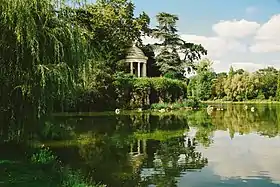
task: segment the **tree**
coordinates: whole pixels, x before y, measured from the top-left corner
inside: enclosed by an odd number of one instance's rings
[[[160,39],[161,43],[156,45],[159,51],[159,53],[156,58],[156,62],[159,67],[160,71],[164,74],[183,74],[185,68],[193,65],[194,60],[200,60],[201,56],[207,54],[207,51],[200,45],[195,44],[191,43],[188,43],[180,38],[177,32],[178,32],[176,24],[179,19],[178,16],[172,14],[161,12],[156,17],[158,22],[158,26],[153,30],[152,35],[154,37]],[[183,58],[180,58],[179,53],[183,54]],[[179,77],[181,76],[176,76]]]
[[[260,80],[260,90],[263,94],[265,97],[265,99],[274,98],[276,95],[277,85],[276,83],[278,79],[278,72],[275,68],[271,67],[269,67],[267,68],[258,70],[256,73],[257,78]]]
[[[278,80],[277,83],[278,81],[277,86],[276,98],[279,102],[280,100],[280,73],[278,76]]]
[[[192,78],[191,79],[189,85],[189,89],[192,90],[192,96],[198,97],[199,99],[203,100],[207,100],[211,98],[212,96],[212,89],[213,83],[212,83],[215,77],[215,74],[214,74],[212,69],[211,66],[213,63],[208,59],[204,59],[200,61],[200,62],[196,67],[197,71],[197,75]]]
[[[153,49],[152,45],[149,44],[145,46],[141,46],[143,47],[141,48],[145,55],[146,56],[148,57],[147,66],[147,75],[150,77],[159,77],[161,73],[158,66],[156,64],[155,54]]]
[[[185,58],[181,59],[183,61],[184,65],[187,69],[188,73],[189,72],[193,70],[196,70],[196,64],[193,62],[199,61],[203,55],[207,55],[207,50],[200,44],[189,43],[185,41],[182,40],[180,45],[180,49],[179,51],[184,57]]]
[[[73,19],[83,28],[91,35],[90,43],[94,49],[98,50],[98,55],[100,55],[107,59],[109,54],[111,64],[107,64],[114,69],[116,62],[124,58],[125,57],[127,48],[131,46],[132,42],[137,41],[141,42],[141,35],[149,34],[150,30],[149,27],[150,19],[148,15],[144,12],[137,17],[134,16],[134,5],[131,1],[127,0],[97,0],[96,3],[88,5],[75,10],[75,15]]]
[[[222,99],[226,96],[224,88],[225,81],[227,80],[227,74],[225,73],[221,73],[217,75],[216,78],[213,83],[213,97],[216,97],[218,99]]]
[[[234,76],[235,72],[232,66],[231,65],[229,72],[229,77],[232,78]]]
[[[240,75],[246,72],[242,69],[239,69],[235,71],[235,73],[240,74]]]
[[[183,69],[180,58],[178,54],[177,49],[180,39],[178,34],[177,33],[176,23],[179,18],[175,15],[170,14],[162,12],[163,13],[159,13],[156,17],[158,22],[158,26],[153,30],[152,35],[156,38],[160,39],[162,42],[161,44],[157,44],[160,48],[159,47],[160,51],[156,58],[156,62],[159,67],[160,71],[164,74],[168,73],[169,72],[182,72]]]
[[[160,39],[162,42],[163,43],[159,46],[163,46],[167,48],[169,47],[172,48],[176,48],[180,40],[179,35],[176,33],[178,32],[176,24],[179,19],[178,16],[171,14],[163,12],[160,12],[156,17],[158,24],[158,26],[153,30],[152,35],[156,38]]]
[[[0,10],[0,33],[1,37],[0,46],[0,59],[1,69],[0,74],[1,80],[0,85],[1,105],[13,115],[19,114],[23,116],[25,111],[31,113],[31,109],[38,116],[52,108],[55,100],[59,103],[69,95],[73,86],[74,78],[82,65],[89,56],[88,51],[87,35],[82,34],[84,30],[69,20],[72,14],[68,12],[69,7],[61,1],[55,3],[51,0],[7,0],[1,1]]]

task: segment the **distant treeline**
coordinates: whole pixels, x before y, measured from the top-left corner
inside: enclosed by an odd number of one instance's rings
[[[211,100],[234,101],[259,100],[263,100],[280,101],[280,88],[279,71],[273,67],[263,68],[265,69],[259,69],[258,71],[250,73],[242,69],[235,70],[231,67],[228,73],[215,73],[211,67],[211,62],[208,60],[202,60],[198,66],[197,74],[191,77],[190,77],[188,85],[188,96],[194,96],[202,100]]]

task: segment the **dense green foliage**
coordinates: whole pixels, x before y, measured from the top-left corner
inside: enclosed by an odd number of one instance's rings
[[[123,106],[113,100],[120,99],[117,95],[128,93],[115,93],[118,79],[115,78],[119,72],[125,71],[128,64],[124,64],[122,60],[125,56],[127,49],[134,40],[142,48],[149,58],[148,75],[159,75],[159,69],[163,72],[168,63],[169,78],[181,78],[182,76],[173,75],[175,71],[182,70],[182,61],[199,59],[206,51],[202,46],[188,43],[178,38],[176,26],[177,17],[166,13],[160,13],[157,17],[159,25],[156,29],[149,29],[150,17],[145,13],[141,13],[138,17],[134,16],[134,4],[127,0],[112,0],[108,1],[98,0],[94,4],[89,4],[85,1],[80,1],[26,0],[3,0],[0,7],[0,31],[1,35],[0,48],[0,96],[0,110],[4,112],[7,119],[14,119],[27,114],[36,118],[49,112],[58,111],[65,111],[88,108],[82,104],[93,104],[98,109],[101,105],[114,107]],[[164,85],[167,79],[147,80],[138,82],[132,79],[134,89],[130,96],[137,92],[144,93],[149,90],[157,90],[153,97],[160,96],[151,100],[168,101],[183,95],[181,87],[178,91],[175,84]],[[175,55],[181,50],[185,50],[185,59],[177,63],[171,61],[160,65],[159,59],[155,65],[156,58],[152,47],[141,44],[141,36],[152,34],[156,37],[163,39],[164,49],[172,48]],[[117,88],[125,92],[129,91],[122,88]],[[144,86],[145,91],[138,91]],[[144,83],[145,81],[154,83]]]
[[[186,97],[186,84],[180,81],[164,78],[138,79],[126,76],[122,72],[126,72],[128,64],[122,63],[128,47],[135,41],[148,57],[148,76],[156,76],[160,75],[159,68],[155,62],[154,50],[150,45],[144,46],[141,40],[142,35],[150,35],[152,31],[149,27],[150,18],[146,13],[142,13],[138,16],[134,15],[134,4],[127,0],[98,0],[90,4],[86,1],[74,0],[1,0],[0,7],[0,119],[1,123],[0,130],[0,142],[19,142],[24,143],[35,136],[33,130],[38,130],[37,138],[42,140],[49,139],[57,139],[64,135],[69,137],[68,131],[62,131],[65,127],[60,124],[41,123],[45,115],[54,112],[103,110],[107,109],[144,107],[156,102],[171,102]],[[55,157],[46,152],[39,152],[32,157],[32,161],[41,164],[52,162]],[[85,186],[80,180],[75,184],[76,179],[74,175],[66,181],[74,180],[65,186]],[[41,173],[37,168],[31,168],[30,171]]]
[[[201,100],[206,100],[210,98],[211,98],[212,90],[213,78],[214,80],[215,76],[212,69],[210,67],[212,62],[206,59],[204,60],[203,60],[198,64],[196,68],[197,70],[197,75],[191,78],[188,85],[188,95],[191,96],[198,98]]]
[[[82,92],[80,96],[75,100],[78,102],[75,107],[74,111],[93,111],[100,110],[98,111],[111,110],[117,108],[133,109],[138,108],[148,108],[151,104],[161,102],[174,102],[177,100],[182,100],[186,98],[187,88],[187,84],[179,80],[175,80],[167,78],[137,78],[129,75],[121,74],[117,74],[112,80],[111,78],[112,83],[108,89],[100,89],[95,91],[94,89],[90,89],[86,92]]]
[[[111,172],[109,176],[111,180],[122,185],[120,178],[132,181],[134,187],[140,179],[140,168],[135,161],[131,162],[128,152],[128,147],[139,139],[148,139],[152,137],[161,142],[156,142],[157,149],[153,152],[164,162],[163,166],[154,165],[167,173],[162,177],[154,175],[147,180],[160,185],[170,184],[174,186],[176,176],[190,169],[202,169],[207,163],[207,159],[203,158],[200,153],[195,151],[195,143],[189,143],[186,149],[181,131],[175,128],[185,126],[185,117],[173,125],[174,117],[165,118],[160,115],[156,129],[167,129],[170,123],[175,130],[171,133],[157,130],[150,126],[149,116],[131,116],[129,123],[124,123],[120,120],[114,130],[126,128],[130,128],[134,131],[123,138],[105,126],[103,130],[91,128],[87,134],[80,134],[74,131],[74,125],[44,121],[44,115],[54,112],[105,110],[119,108],[142,108],[147,107],[154,103],[171,103],[183,101],[177,107],[185,106],[194,107],[198,105],[197,99],[186,100],[188,91],[189,96],[203,100],[217,98],[231,100],[241,100],[257,98],[262,99],[280,99],[280,80],[278,71],[272,68],[263,70],[253,74],[242,71],[233,71],[228,75],[224,74],[216,75],[211,69],[208,61],[204,61],[196,67],[193,62],[199,59],[208,52],[200,45],[189,43],[179,38],[176,26],[177,16],[166,13],[161,13],[157,15],[158,26],[154,29],[149,28],[150,17],[145,13],[141,13],[138,17],[134,15],[134,4],[127,0],[98,0],[89,5],[86,1],[73,0],[0,0],[0,122],[0,142],[13,142],[27,146],[31,139],[38,144],[42,141],[68,139],[73,140],[76,146],[75,153],[80,154],[82,158],[89,166],[84,173],[90,173],[98,181],[105,181],[107,176],[103,173]],[[57,158],[51,150],[43,149],[35,153],[26,164],[21,159],[19,163],[0,163],[1,168],[8,168],[11,173],[0,170],[0,177],[9,182],[12,176],[14,184],[21,183],[24,176],[28,183],[41,179],[40,185],[56,186],[50,183],[57,179],[60,186],[89,186],[82,175],[58,162]],[[148,75],[154,78],[136,78],[125,74],[128,64],[123,63],[127,48],[135,41],[148,57]],[[181,80],[184,67],[194,67],[197,71],[198,75],[191,79],[189,85]],[[155,46],[143,45],[141,39],[142,35],[151,35],[163,41]],[[175,168],[171,173],[168,163],[175,164],[181,154],[186,154],[186,163]],[[207,133],[200,132],[197,140],[203,142]],[[102,128],[105,123],[97,120],[96,124],[100,123]],[[160,54],[156,56],[153,50],[159,50]],[[163,74],[165,78],[153,77]],[[89,122],[84,119],[78,118],[82,122]],[[138,128],[146,132],[139,133]],[[183,53],[183,59],[178,55]],[[118,164],[126,162],[125,166]],[[18,170],[26,167],[25,171]],[[164,139],[167,135],[170,139]],[[102,131],[102,135],[97,132]]]
[[[247,72],[241,69],[234,71],[232,66],[228,74],[226,73],[222,73],[216,74],[211,68],[211,63],[207,60],[202,60],[198,66],[197,75],[191,77],[188,86],[188,95],[197,97],[202,100],[213,100],[234,101],[259,100],[279,100],[278,93],[279,95],[279,83],[277,86],[277,82],[279,82],[279,71],[272,67],[265,68],[252,73]]]

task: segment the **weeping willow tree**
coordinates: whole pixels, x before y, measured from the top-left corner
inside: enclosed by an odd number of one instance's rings
[[[86,31],[72,22],[69,21],[71,17],[75,16],[75,11],[71,11],[72,7],[67,6],[64,1],[44,0],[0,0],[0,100],[0,110],[3,115],[1,121],[10,121],[21,116],[25,116],[37,118],[51,109],[70,94],[78,74],[91,55],[87,41],[90,36]],[[10,124],[3,123],[6,127]]]
[[[10,121],[4,126],[10,126],[11,120],[16,118],[22,124],[27,122],[18,117],[23,116],[37,118],[51,111],[55,108],[62,112],[64,107],[71,108],[70,104],[80,95],[84,99],[85,92],[92,101],[92,89],[98,95],[97,100],[109,100],[103,96],[114,91],[110,89],[111,74],[116,73],[116,61],[120,60],[124,55],[125,50],[132,41],[139,40],[142,34],[148,32],[149,17],[144,13],[138,17],[134,17],[134,6],[129,0],[113,0],[107,1],[99,0],[94,4],[89,4],[84,0],[0,0],[0,104],[0,111],[6,115],[0,115],[1,121]]]

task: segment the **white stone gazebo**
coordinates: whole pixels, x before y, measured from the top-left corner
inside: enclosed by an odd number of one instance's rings
[[[142,50],[137,47],[135,43],[133,43],[132,47],[129,48],[127,52],[127,57],[126,55],[125,61],[128,63],[130,63],[130,73],[137,76],[138,77],[146,77],[147,75],[147,63],[148,57],[145,56]]]

